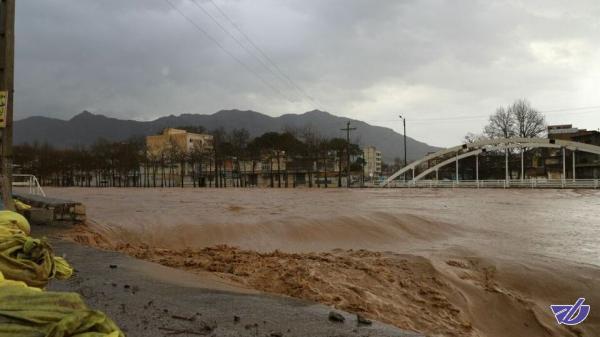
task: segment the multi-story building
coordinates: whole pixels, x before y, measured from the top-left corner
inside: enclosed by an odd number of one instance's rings
[[[571,140],[572,135],[576,134],[582,130],[575,128],[570,124],[563,124],[561,125],[549,125],[547,128],[548,139],[552,139]]]
[[[146,138],[146,151],[150,158],[154,160],[158,160],[162,162],[161,166],[150,169],[147,166],[142,168],[142,174],[152,174],[153,178],[160,177],[161,184],[165,183],[164,179],[167,179],[167,184],[173,184],[176,182],[180,184],[185,184],[185,177],[190,177],[196,174],[195,171],[202,171],[210,175],[214,172],[214,165],[209,161],[204,160],[200,165],[188,162],[182,154],[188,155],[201,153],[205,154],[210,153],[213,149],[213,136],[208,134],[199,134],[188,132],[184,130],[172,128],[166,128],[161,134],[148,136]],[[169,160],[169,164],[165,166],[165,160]],[[174,158],[178,158],[176,162],[172,162]],[[151,173],[147,171],[153,170]]]
[[[548,126],[548,139],[554,139],[567,140],[589,144],[600,146],[600,132],[596,131],[576,128],[569,124],[563,125],[554,125]],[[591,153],[579,152],[575,158],[575,176],[579,179],[598,179],[600,176],[600,156]],[[545,162],[545,167],[550,178],[558,178],[562,176],[562,152],[559,150],[548,150]],[[571,163],[573,153],[567,153],[567,163]],[[567,177],[572,177],[572,172],[567,172]]]
[[[152,155],[158,156],[175,148],[176,149],[184,153],[189,153],[196,149],[205,152],[211,151],[213,148],[213,136],[208,134],[199,134],[187,132],[188,131],[172,128],[166,128],[161,135],[146,136],[146,144],[148,153]]]
[[[365,162],[364,166],[364,170],[365,176],[370,177],[378,177],[382,172],[382,153],[373,146],[368,146],[363,149],[363,155]]]

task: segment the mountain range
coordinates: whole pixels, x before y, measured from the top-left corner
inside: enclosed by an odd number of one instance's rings
[[[351,132],[351,139],[363,146],[372,145],[382,152],[384,160],[388,162],[398,157],[403,159],[403,136],[389,128],[370,125],[362,121],[336,116],[326,112],[315,110],[301,114],[287,114],[277,117],[273,117],[254,111],[222,110],[210,115],[194,114],[171,115],[148,121],[123,120],[85,111],[68,120],[37,116],[14,121],[14,143],[18,144],[38,142],[42,143],[46,142],[57,147],[89,146],[100,138],[115,141],[125,140],[132,137],[156,134],[167,127],[201,126],[208,130],[223,128],[227,131],[237,128],[246,128],[252,138],[271,131],[280,132],[287,129],[310,127],[320,135],[326,137],[345,137],[345,132],[341,130],[348,120],[356,130]],[[429,152],[440,149],[407,137],[407,156],[409,160],[420,158]]]

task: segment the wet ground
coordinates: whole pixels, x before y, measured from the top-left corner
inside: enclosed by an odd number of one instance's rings
[[[137,260],[118,253],[99,250],[60,240],[52,239],[56,252],[66,256],[76,270],[75,276],[67,281],[53,281],[49,289],[53,291],[70,291],[80,293],[90,307],[105,312],[131,337],[178,336],[232,336],[298,336],[346,336],[417,337],[414,333],[404,332],[394,327],[375,322],[371,325],[358,325],[356,316],[339,310],[334,310],[345,317],[345,322],[333,322],[328,318],[331,308],[311,302],[261,293],[234,287],[227,283],[148,262]],[[47,234],[48,230],[33,227],[34,232]]]

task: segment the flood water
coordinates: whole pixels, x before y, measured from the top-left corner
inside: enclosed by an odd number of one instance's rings
[[[86,204],[90,218],[104,225],[123,228],[134,232],[152,244],[199,247],[227,243],[250,249],[261,250],[275,249],[297,251],[327,250],[337,248],[361,248],[402,252],[408,249],[429,249],[449,247],[462,247],[513,256],[525,254],[548,256],[600,266],[600,191],[591,190],[415,189],[219,189],[51,189],[46,192],[51,196],[77,200]],[[430,241],[426,246],[421,241]]]

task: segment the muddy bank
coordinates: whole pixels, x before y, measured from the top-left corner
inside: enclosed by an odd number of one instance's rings
[[[129,337],[201,336],[224,337],[271,336],[294,337],[329,337],[333,336],[356,337],[422,337],[375,321],[370,325],[357,325],[357,316],[337,310],[346,320],[342,323],[329,321],[328,315],[332,308],[305,301],[250,291],[232,286],[229,282],[212,274],[212,278],[205,274],[199,275],[141,260],[116,252],[100,250],[52,238],[52,243],[56,251],[66,255],[77,271],[70,281],[52,281],[48,290],[78,292],[90,307],[103,311],[113,318]],[[42,230],[35,227],[34,232],[41,234]]]
[[[549,309],[550,304],[569,303],[569,299],[587,294],[588,303],[600,303],[599,288],[600,270],[592,267],[561,262],[554,267],[552,261],[531,259],[525,264],[498,258],[492,259],[480,257],[463,249],[436,253],[429,256],[360,250],[347,250],[337,249],[330,252],[309,253],[259,252],[230,247],[224,245],[200,249],[161,249],[143,245],[122,244],[112,245],[111,240],[84,227],[79,227],[65,236],[79,243],[120,251],[132,256],[176,268],[204,275],[209,272],[233,285],[318,302],[402,328],[432,336],[463,336],[486,337],[523,336],[596,336],[600,329],[600,315],[592,312],[586,323],[578,327],[558,326]]]

